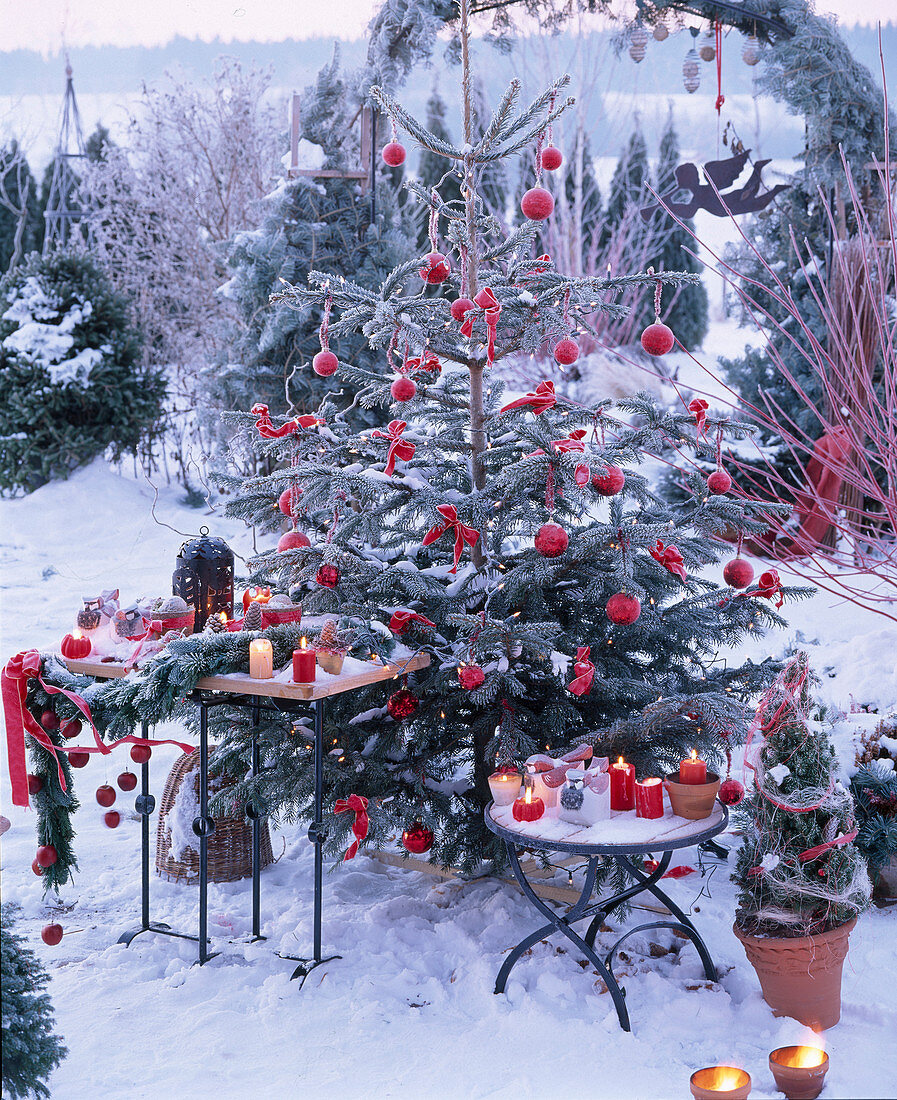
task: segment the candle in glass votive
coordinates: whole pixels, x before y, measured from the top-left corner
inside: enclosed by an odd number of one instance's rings
[[[635,783],[635,801],[637,816],[648,819],[657,819],[663,817],[663,789],[661,780],[657,778],[646,778]]]
[[[635,804],[635,770],[634,765],[624,762],[622,755],[615,764],[609,769],[611,798],[610,810],[625,811],[633,810]]]
[[[301,640],[301,647],[293,652],[293,680],[297,683],[311,683],[315,681],[316,671],[316,650],[307,648],[307,641],[304,636]]]
[[[497,771],[487,778],[495,805],[502,806],[511,804],[518,796],[520,789],[522,778],[518,772],[507,772]]]
[[[679,773],[679,784],[702,784],[707,782],[707,770],[706,761],[697,757],[697,750],[693,749],[690,758],[680,762]]]
[[[249,653],[249,674],[252,678],[261,679],[273,678],[273,654],[272,643],[266,639],[257,639],[250,642]]]

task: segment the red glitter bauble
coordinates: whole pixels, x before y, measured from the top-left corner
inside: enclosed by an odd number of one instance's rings
[[[561,365],[571,365],[576,362],[579,356],[579,347],[573,339],[569,338],[565,338],[558,343],[555,348],[554,353],[556,361]]]
[[[610,598],[606,606],[606,612],[609,619],[617,625],[631,625],[639,618],[641,610],[640,601],[635,597],[623,592],[618,592]]]
[[[152,748],[147,745],[133,744],[130,750],[130,757],[135,763],[142,764],[146,763],[150,760],[152,753]]]
[[[86,752],[75,751],[68,754],[69,765],[73,768],[81,768],[86,767],[89,762],[90,756],[91,755]]]
[[[322,377],[328,377],[334,374],[338,368],[339,362],[337,357],[333,352],[323,349],[315,355],[312,362],[312,368],[316,374]]]
[[[34,874],[38,876],[42,876],[42,870],[39,864],[36,859],[32,861],[31,868]]]
[[[560,556],[568,549],[569,539],[565,529],[554,523],[546,523],[540,528],[535,537],[535,548],[539,554],[550,559]]]
[[[536,221],[547,219],[552,213],[554,209],[554,199],[550,192],[543,188],[537,186],[527,191],[523,196],[520,204],[522,212],[528,219]]]
[[[104,822],[106,826],[112,829],[117,828],[121,820],[119,812],[114,810],[109,810],[104,816]]]
[[[403,145],[395,140],[385,145],[382,151],[382,157],[385,163],[391,167],[397,167],[403,164],[406,158],[406,151]]]
[[[309,547],[311,542],[304,533],[296,530],[292,530],[283,534],[278,541],[277,548],[277,552],[284,552],[295,549]]]
[[[390,391],[394,400],[398,402],[404,402],[410,400],[415,396],[417,388],[416,384],[412,379],[405,376],[400,376],[391,384]]]
[[[470,298],[458,298],[451,303],[450,310],[451,316],[457,321],[463,321],[465,314],[472,309],[476,308],[475,304]]]
[[[731,806],[736,805],[744,799],[745,791],[743,784],[737,780],[730,778],[726,778],[722,783],[719,789],[717,797],[722,804],[726,806]]]
[[[82,728],[82,722],[78,719],[72,719],[60,728],[60,732],[63,737],[67,739],[72,739],[78,736]]]
[[[58,854],[56,848],[52,845],[42,845],[37,850],[35,860],[39,867],[43,868],[47,868],[55,864],[58,860]]]
[[[59,728],[60,724],[58,716],[52,710],[45,710],[40,717],[40,725],[46,730],[54,730]]]
[[[719,469],[709,475],[707,482],[709,491],[714,494],[718,495],[727,493],[732,488],[732,480],[729,474],[724,470]]]
[[[333,589],[339,583],[341,576],[339,568],[333,564],[325,563],[318,570],[316,576],[317,583],[323,587]]]
[[[387,703],[387,710],[390,716],[396,721],[400,721],[413,715],[417,712],[420,702],[417,696],[407,688],[401,688],[390,696]]]
[[[137,776],[132,772],[127,770],[118,776],[116,783],[122,791],[129,792],[134,790],[137,784]]]
[[[563,162],[563,157],[559,149],[553,146],[548,146],[542,151],[540,159],[541,167],[546,170],[553,171],[560,167]]]
[[[658,322],[647,327],[642,334],[641,343],[644,350],[651,355],[658,356],[668,353],[674,346],[675,338],[671,329],[662,323]]]
[[[28,791],[29,795],[33,795],[38,793],[43,788],[44,784],[42,778],[36,775],[29,773],[27,777]]]
[[[620,492],[625,484],[625,475],[621,469],[613,465],[609,465],[605,473],[600,475],[593,475],[592,483],[597,493],[603,496],[611,497]]]
[[[430,850],[434,841],[434,833],[417,820],[410,828],[404,830],[402,836],[402,844],[410,854],[423,854]]]
[[[60,943],[63,936],[63,929],[61,925],[57,923],[53,923],[45,926],[41,932],[41,938],[48,946],[54,946]]]
[[[115,789],[110,784],[104,784],[97,789],[96,794],[96,799],[99,805],[106,808],[110,807],[114,804],[116,797]]]
[[[738,557],[726,563],[723,572],[723,578],[727,585],[737,589],[747,588],[751,583],[754,577],[754,568],[748,560]]]
[[[482,668],[475,664],[469,664],[462,667],[459,671],[459,679],[462,687],[469,691],[474,690],[483,684],[485,680],[485,674]]]
[[[292,487],[284,490],[278,499],[278,507],[281,513],[286,516],[292,518],[294,514],[293,509],[293,494],[297,497],[301,494],[302,490],[296,486],[295,491]]]
[[[430,252],[424,258],[423,266],[419,270],[420,277],[427,283],[431,285],[441,284],[450,276],[451,269],[448,259],[442,254],[438,252]]]

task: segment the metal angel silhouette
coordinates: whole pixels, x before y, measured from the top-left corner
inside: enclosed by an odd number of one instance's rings
[[[728,159],[709,162],[702,168],[708,183],[700,183],[699,168],[693,163],[678,165],[674,171],[676,185],[660,196],[661,202],[640,209],[641,216],[646,223],[656,211],[666,209],[681,219],[690,219],[699,208],[717,216],[723,217],[762,210],[789,185],[781,184],[762,192],[761,170],[771,161],[762,159],[753,165],[751,174],[743,186],[726,191],[734,185],[747,163],[750,150],[743,150]],[[673,197],[683,191],[691,192],[688,201],[674,202]]]

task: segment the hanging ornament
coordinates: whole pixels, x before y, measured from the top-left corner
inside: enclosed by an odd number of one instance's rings
[[[631,625],[639,618],[641,610],[640,601],[635,597],[623,592],[618,592],[609,599],[606,608],[606,613],[609,619],[617,625]]]
[[[545,524],[540,528],[535,537],[535,548],[540,555],[549,558],[557,558],[567,550],[569,543],[569,538],[565,530],[557,524],[551,522]]]
[[[82,727],[80,719],[72,719],[60,728],[60,732],[61,736],[67,739],[73,739],[80,734]]]
[[[448,259],[441,253],[433,250],[424,257],[423,264],[419,271],[420,276],[428,285],[437,285],[445,282],[451,273],[451,269]]]
[[[420,700],[409,688],[403,687],[392,694],[387,701],[387,713],[396,721],[401,721],[414,715],[420,707]]]
[[[594,663],[590,659],[590,646],[577,647],[577,652],[573,667],[574,675],[573,681],[567,686],[569,691],[578,696],[589,695],[596,670]]]
[[[43,789],[44,783],[42,778],[36,775],[28,773],[27,777],[28,795],[34,795],[38,793]]]
[[[752,583],[754,576],[754,570],[752,564],[747,560],[741,557],[736,557],[728,562],[723,569],[723,578],[726,584],[733,588],[740,589],[746,588]]]
[[[332,304],[331,296],[326,296],[319,334],[321,349],[314,357],[312,363],[312,368],[318,376],[327,377],[333,375],[337,370],[339,363],[336,355],[329,350],[329,338],[328,333],[330,312]]]
[[[32,861],[31,868],[34,874],[39,877],[43,874],[42,870],[36,859]]]
[[[421,821],[415,821],[411,827],[404,830],[401,838],[402,844],[410,854],[423,854],[430,850],[434,842],[434,835],[432,831],[424,826]]]
[[[555,358],[558,363],[565,366],[571,365],[576,362],[579,356],[579,346],[572,338],[568,337],[558,342],[554,351]]]
[[[669,31],[663,19],[659,19],[652,30],[653,37],[656,41],[661,42],[665,40],[669,35]]]
[[[148,762],[152,755],[152,747],[147,745],[133,744],[130,750],[130,757],[135,763],[144,764]]]
[[[45,926],[41,932],[41,937],[44,943],[50,946],[55,946],[59,944],[63,936],[63,927],[57,923],[52,923]]]
[[[674,346],[675,338],[671,329],[666,325],[658,321],[646,327],[641,336],[641,343],[644,350],[652,356],[659,356],[667,354]]]
[[[535,187],[528,190],[523,196],[521,202],[521,209],[525,217],[534,221],[546,220],[553,212],[555,203],[552,194],[542,187]]]
[[[110,784],[104,784],[97,789],[96,794],[97,803],[101,806],[108,808],[114,804],[116,797],[115,789]]]
[[[697,91],[700,86],[700,62],[698,54],[693,44],[686,55],[682,65],[683,83],[686,91],[691,94]],[[693,27],[689,29],[694,40],[699,32],[697,28]]]
[[[341,575],[339,568],[333,564],[325,563],[318,570],[316,574],[316,582],[323,587],[331,589],[335,588],[340,581]]]
[[[485,673],[481,667],[475,664],[466,664],[461,667],[459,671],[459,680],[463,688],[468,691],[472,691],[481,686],[485,680]]]
[[[129,792],[135,790],[137,783],[137,776],[132,772],[128,770],[120,774],[116,780],[117,784],[122,791]]]
[[[73,768],[85,768],[89,762],[90,755],[86,752],[75,751],[68,754],[69,765]]]
[[[463,321],[466,313],[476,308],[474,303],[470,298],[462,297],[452,301],[450,308],[450,312],[453,319],[459,322]]]
[[[44,729],[49,731],[58,729],[60,725],[59,717],[52,710],[44,710],[40,717],[40,724]]]
[[[43,868],[47,868],[54,865],[58,860],[58,854],[56,848],[52,845],[42,845],[37,850],[35,860],[39,867]]]
[[[614,496],[622,490],[625,484],[625,475],[621,469],[613,465],[608,465],[605,474],[597,474],[592,477],[592,484],[598,494],[602,496],[610,497]]]
[[[647,32],[641,23],[637,23],[633,28],[630,34],[630,40],[629,55],[634,62],[639,63],[645,58],[648,38]]]
[[[293,530],[283,534],[278,541],[277,547],[277,551],[281,553],[296,549],[310,547],[310,541],[305,534],[297,530]]]
[[[406,151],[403,145],[396,140],[392,140],[382,150],[382,159],[389,167],[397,167],[403,164],[406,159]]]
[[[390,389],[391,395],[396,402],[405,402],[413,399],[416,394],[417,388],[416,383],[410,378],[402,374],[392,382]]]
[[[695,398],[688,404],[688,410],[695,416],[696,430],[698,438],[702,435],[705,429],[707,413],[709,405],[705,398]]]
[[[698,52],[701,59],[706,62],[711,62],[715,60],[717,55],[714,30],[710,26],[704,33]]]
[[[736,805],[744,799],[745,791],[743,784],[735,779],[728,777],[722,782],[717,795],[720,802],[726,806],[731,806]]]
[[[295,514],[294,498],[302,494],[302,490],[297,486],[290,486],[281,493],[278,499],[278,508],[282,514],[289,518],[293,518]]]
[[[709,475],[707,481],[708,489],[712,494],[719,495],[728,493],[732,486],[732,480],[729,474],[723,469],[718,469]]]
[[[746,65],[752,67],[757,65],[761,59],[761,48],[760,43],[755,35],[751,35],[746,38],[742,48],[742,59]]]
[[[558,169],[563,162],[563,157],[559,149],[551,144],[541,151],[540,162],[542,168],[549,171],[554,171]]]
[[[104,814],[103,820],[106,826],[111,829],[117,828],[120,823],[120,815],[118,811],[111,810]]]

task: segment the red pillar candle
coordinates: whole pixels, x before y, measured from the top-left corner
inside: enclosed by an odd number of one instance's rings
[[[610,768],[610,810],[625,811],[633,810],[635,804],[635,770],[634,765],[626,763],[621,756],[617,763]]]
[[[635,782],[635,800],[637,816],[641,818],[656,819],[663,817],[663,788],[660,778],[649,778]]]
[[[690,759],[680,761],[679,776],[679,784],[703,784],[707,782],[707,770],[706,761],[697,757],[697,751],[693,748]]]
[[[297,683],[311,683],[315,681],[316,673],[316,650],[307,648],[307,642],[305,636],[301,640],[301,648],[293,651],[293,681]]]
[[[516,821],[534,821],[539,819],[543,816],[545,809],[545,803],[541,798],[533,796],[533,787],[527,786],[523,797],[515,800],[512,806],[512,815]]]

